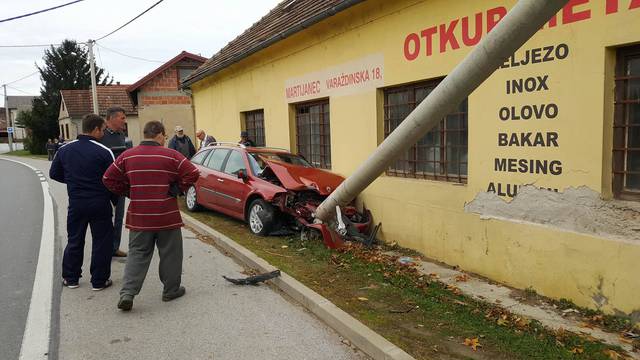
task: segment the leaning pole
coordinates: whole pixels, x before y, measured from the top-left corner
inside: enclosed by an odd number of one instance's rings
[[[427,97],[380,145],[358,169],[339,186],[317,209],[315,217],[325,222],[330,221],[334,215],[336,206],[344,206],[353,200],[383,172],[404,151],[426,134],[467,97],[497,69],[500,65],[550,20],[570,0],[520,0],[492,31],[486,35],[470,53]]]

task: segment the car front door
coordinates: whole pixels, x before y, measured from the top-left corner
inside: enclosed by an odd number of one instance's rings
[[[200,192],[202,204],[207,207],[218,210],[221,204],[221,198],[218,194],[217,189],[219,181],[224,181],[219,178],[224,162],[229,154],[230,149],[215,149],[203,163],[203,168],[201,172]]]
[[[232,149],[226,161],[222,172],[219,176],[217,192],[221,195],[221,206],[231,211],[230,215],[244,219],[244,207],[246,198],[251,191],[251,187],[248,181],[247,163],[244,154],[240,151]],[[239,177],[241,171],[245,176]]]

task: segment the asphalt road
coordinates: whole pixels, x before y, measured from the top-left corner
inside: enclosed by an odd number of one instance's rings
[[[33,170],[22,165],[0,159],[0,352],[2,359],[12,360],[17,359],[19,355],[28,312],[41,239],[43,208],[43,196],[39,179]]]
[[[158,257],[156,251],[141,293],[135,298],[133,310],[127,314],[117,310],[118,293],[122,284],[124,259],[114,259],[112,266],[113,287],[93,293],[87,278],[82,278],[78,289],[62,289],[60,283],[59,257],[66,242],[66,220],[67,198],[65,186],[49,179],[50,190],[56,206],[56,246],[57,260],[54,275],[54,306],[50,360],[77,360],[135,359],[144,360],[202,359],[229,360],[257,359],[266,360],[330,359],[343,360],[367,359],[363,354],[342,343],[339,335],[299,305],[268,286],[249,287],[235,286],[223,280],[221,276],[242,277],[244,268],[212,246],[200,242],[193,233],[183,229],[184,247],[183,282],[187,289],[187,296],[167,303],[161,301],[162,285],[158,278]],[[48,174],[49,161],[21,158],[25,162]],[[88,232],[83,271],[88,272],[88,263],[91,240]],[[124,230],[121,248],[127,250],[128,233]],[[41,194],[37,181],[27,187]],[[8,174],[0,167],[0,179]],[[25,223],[34,224],[32,215]],[[0,351],[0,359],[5,360],[4,351]]]

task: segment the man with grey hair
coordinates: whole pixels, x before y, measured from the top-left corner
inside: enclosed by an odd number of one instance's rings
[[[175,135],[169,140],[168,148],[178,151],[188,159],[190,159],[196,152],[195,146],[190,138],[185,134],[182,126],[179,125],[175,127]]]
[[[127,149],[127,140],[125,136],[126,126],[126,119],[125,110],[121,107],[115,106],[107,109],[106,114],[106,127],[103,138],[99,141],[111,150],[116,158]],[[114,228],[113,233],[113,257],[125,257],[128,255],[125,252],[119,249],[121,240],[125,203],[125,196],[120,196],[115,206],[113,223]]]
[[[200,150],[212,144],[216,143],[216,139],[212,136],[211,135],[207,135],[204,130],[201,129],[196,132],[196,137],[201,141],[199,149]]]

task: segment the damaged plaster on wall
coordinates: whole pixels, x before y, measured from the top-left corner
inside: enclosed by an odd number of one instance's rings
[[[640,204],[616,200],[607,201],[601,199],[598,193],[584,186],[576,188],[571,187],[562,192],[556,192],[537,188],[531,185],[519,187],[517,196],[509,203],[493,193],[484,192],[478,194],[474,200],[469,203],[465,204],[465,211],[478,214],[486,218],[494,218],[534,223],[582,233],[606,237],[614,237],[619,239],[640,241]]]

